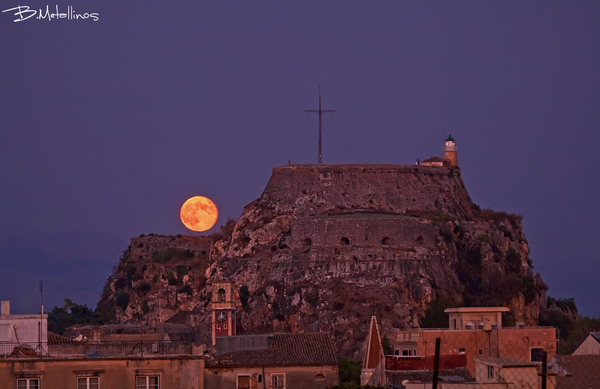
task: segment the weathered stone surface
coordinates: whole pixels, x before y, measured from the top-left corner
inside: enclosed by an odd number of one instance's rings
[[[237,301],[238,332],[253,333],[287,331],[297,332],[328,331],[334,333],[339,353],[356,358],[367,332],[370,316],[376,314],[384,334],[395,328],[417,327],[431,301],[443,299],[460,303],[510,306],[513,320],[535,324],[545,300],[546,285],[532,271],[528,249],[519,216],[479,209],[470,199],[457,167],[435,167],[404,165],[294,165],[276,168],[261,197],[245,207],[239,219],[222,227],[221,233],[208,237],[135,237],[105,291],[103,301],[109,305],[117,293],[131,293],[129,308],[116,308],[116,319],[123,323],[142,315],[152,323],[166,318],[178,309],[193,309],[208,322],[213,282],[224,279],[233,281],[237,289],[246,286],[250,295],[246,306]],[[193,255],[156,263],[160,253],[170,248],[189,250]],[[136,268],[130,287],[114,288],[117,280],[129,277],[127,272],[132,266]],[[141,282],[152,283],[152,288],[143,296],[139,290]],[[176,266],[187,266],[188,272],[179,279]],[[188,284],[191,293],[176,293]],[[149,307],[144,314],[144,300]]]

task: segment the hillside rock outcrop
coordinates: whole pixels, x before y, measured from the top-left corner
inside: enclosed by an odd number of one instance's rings
[[[245,207],[240,218],[222,227],[220,233],[205,237],[177,236],[146,236],[134,238],[104,290],[100,305],[113,310],[117,322],[134,321],[142,317],[151,323],[160,322],[178,310],[192,310],[201,318],[202,326],[209,326],[213,281],[228,280],[244,292],[237,301],[238,333],[293,332],[329,331],[334,335],[340,355],[357,357],[367,332],[370,316],[376,314],[383,333],[391,333],[391,328],[417,328],[432,302],[444,301],[467,306],[509,306],[511,311],[506,321],[523,321],[531,325],[537,324],[541,308],[545,308],[547,286],[533,270],[519,215],[480,209],[473,204],[462,180],[459,168],[403,165],[291,165],[276,168],[261,197]]]

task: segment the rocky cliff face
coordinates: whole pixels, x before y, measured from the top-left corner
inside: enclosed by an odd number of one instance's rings
[[[107,284],[100,304],[108,309],[115,305],[115,320],[124,322],[143,317],[152,323],[164,320],[178,310],[195,310],[206,329],[210,323],[212,283],[221,280],[233,281],[240,294],[237,303],[238,333],[330,331],[334,335],[340,354],[356,357],[366,335],[370,316],[376,314],[383,333],[390,333],[392,328],[416,328],[432,301],[446,301],[469,306],[510,306],[511,312],[507,319],[536,324],[546,300],[546,286],[539,275],[534,274],[519,216],[480,209],[472,203],[457,167],[436,167],[401,165],[294,165],[276,168],[262,196],[247,206],[238,220],[229,222],[219,233],[208,237],[172,236],[135,237]]]

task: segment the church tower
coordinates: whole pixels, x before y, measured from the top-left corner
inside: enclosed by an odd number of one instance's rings
[[[367,339],[367,345],[362,367],[360,378],[361,378],[361,385],[385,386],[387,382],[385,372],[385,358],[377,322],[376,317],[372,315],[369,332]]]
[[[454,140],[450,135],[446,141],[445,142],[445,146],[443,147],[444,157],[445,159],[449,160],[452,166],[458,166],[457,161],[457,147]]]
[[[216,346],[216,336],[231,336],[236,335],[235,318],[235,306],[233,286],[232,282],[227,282],[226,281],[213,283],[212,303],[212,344]]]

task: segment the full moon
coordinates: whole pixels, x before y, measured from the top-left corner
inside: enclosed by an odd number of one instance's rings
[[[190,230],[199,232],[206,231],[213,227],[217,220],[218,216],[218,211],[216,205],[208,198],[201,196],[196,196],[187,200],[181,207],[180,216],[182,223]]]

